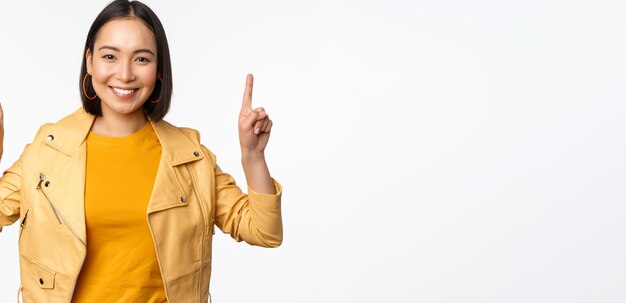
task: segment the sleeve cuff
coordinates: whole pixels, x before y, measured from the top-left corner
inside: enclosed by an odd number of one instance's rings
[[[272,178],[273,183],[275,188],[276,194],[269,194],[259,193],[255,191],[250,187],[248,185],[248,195],[251,200],[258,201],[261,203],[272,203],[279,202],[281,198],[282,194],[282,187],[280,183],[274,179]]]

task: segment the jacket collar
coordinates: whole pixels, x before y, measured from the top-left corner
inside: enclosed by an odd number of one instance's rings
[[[73,113],[62,119],[52,126],[47,135],[47,139],[46,143],[55,149],[64,154],[71,157],[77,154],[84,142],[95,119],[95,116],[87,112],[81,107]],[[163,120],[156,122],[149,120],[153,128],[162,147],[163,157],[173,166],[193,161],[202,159],[204,154],[200,152],[199,144],[195,144],[177,127]]]

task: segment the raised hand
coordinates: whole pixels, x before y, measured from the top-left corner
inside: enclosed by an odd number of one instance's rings
[[[3,112],[1,105],[0,103],[0,159],[2,158],[3,152],[3,147],[4,131]]]
[[[262,107],[252,109],[252,101],[253,79],[252,74],[248,74],[246,80],[246,84],[238,122],[240,143],[242,151],[243,152],[263,153],[268,142],[272,125],[272,121]]]

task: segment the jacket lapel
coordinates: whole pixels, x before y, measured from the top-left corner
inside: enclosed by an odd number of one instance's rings
[[[43,164],[43,172],[51,183],[47,189],[52,203],[62,215],[64,221],[82,242],[86,243],[85,219],[84,210],[85,167],[86,161],[86,146],[84,142],[95,117],[81,108],[56,123],[49,129],[45,143],[63,155],[52,157],[50,162]]]
[[[162,120],[155,123],[151,121],[153,127],[162,147],[162,154],[154,184],[152,193],[147,210],[148,214],[174,207],[186,206],[189,197],[192,193],[192,181],[188,178],[182,177],[188,175],[180,171],[186,169],[183,164],[199,160],[204,157],[199,148],[178,128],[165,121]]]

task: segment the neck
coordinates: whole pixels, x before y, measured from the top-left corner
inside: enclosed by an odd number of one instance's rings
[[[121,137],[130,135],[142,129],[148,121],[141,110],[128,114],[119,114],[106,110],[103,106],[102,111],[102,116],[96,118],[92,126],[91,131],[98,135],[110,137]]]

